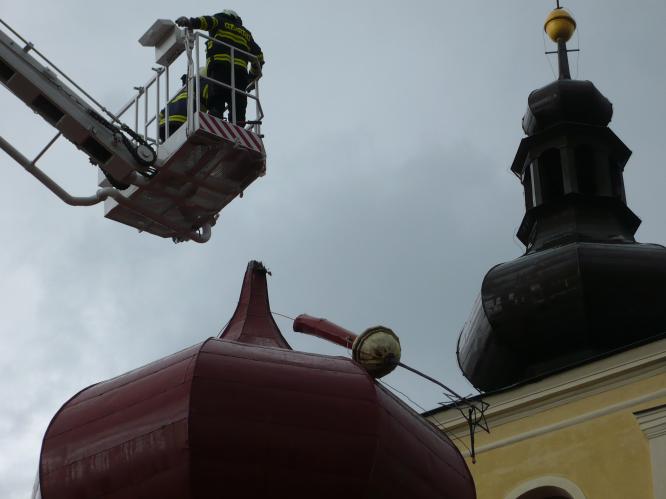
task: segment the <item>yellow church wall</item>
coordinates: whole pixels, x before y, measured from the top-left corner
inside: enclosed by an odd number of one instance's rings
[[[525,440],[480,454],[475,465],[468,462],[475,480],[479,499],[505,499],[509,493],[523,483],[547,476],[558,476],[566,478],[577,485],[588,499],[653,499],[649,446],[630,411],[623,411]]]
[[[552,383],[539,394],[539,383],[534,385],[535,393],[527,400],[511,407],[512,402],[529,393],[529,385],[519,393],[502,393],[488,397],[491,407],[489,413],[490,435],[480,431],[476,433],[477,463],[473,464],[468,456],[468,464],[475,480],[479,499],[516,499],[507,495],[524,483],[544,477],[562,477],[572,482],[580,488],[586,499],[654,499],[649,442],[641,430],[633,413],[666,403],[666,374],[663,367],[657,365],[653,370],[644,372],[638,377],[627,373],[616,375],[602,381],[567,383],[553,389]],[[459,421],[454,428],[448,427],[459,439],[454,440],[462,451],[466,450],[460,439],[469,447],[469,439]],[[430,417],[436,424],[452,417],[453,412],[445,411]]]
[[[666,387],[666,374],[661,374],[594,394],[583,394],[578,400],[564,401],[559,405],[543,410],[527,405],[523,411],[523,415],[517,414],[514,420],[507,423],[493,425],[490,434],[482,433],[477,433],[477,448],[487,443],[494,442],[533,430],[565,421],[583,414],[587,414],[656,393]],[[630,413],[659,404],[659,402],[651,400],[641,404],[636,404],[624,410]],[[567,394],[571,398],[577,396],[575,392]],[[661,398],[661,400],[666,400],[665,396]],[[541,401],[542,405],[548,401]]]

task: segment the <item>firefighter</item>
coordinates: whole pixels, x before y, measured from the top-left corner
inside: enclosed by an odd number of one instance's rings
[[[168,113],[169,136],[173,135],[178,128],[187,121],[187,99],[188,95],[186,83],[187,83],[187,75],[181,75],[181,81],[183,86],[176,96],[167,103]],[[159,114],[159,132],[160,138],[163,142],[165,139],[165,114],[163,109]]]
[[[250,63],[250,74],[254,76],[260,74],[260,68],[264,63],[263,53],[253,38],[249,30],[243,26],[242,19],[234,10],[225,10],[220,13],[210,16],[203,16],[195,18],[180,17],[175,21],[178,26],[208,31],[210,37],[256,56],[259,65],[253,60],[248,60],[248,55],[234,50],[233,68],[231,58],[231,51],[229,47],[209,40],[207,44],[207,76],[227,85],[231,85],[231,73],[233,69],[236,91],[235,100],[235,122],[244,125],[247,105],[247,98],[245,94],[249,82],[248,65]],[[228,119],[232,122],[232,89],[210,82],[207,104],[209,113],[222,118],[226,104],[229,110]]]
[[[182,87],[175,97],[167,103],[169,128],[169,136],[173,135],[178,128],[187,121],[187,99],[188,95],[187,82],[187,75],[181,75]],[[204,103],[209,90],[205,75],[205,68],[200,71],[201,78],[200,81],[202,86],[200,100],[200,111],[207,112]],[[165,141],[165,114],[163,109],[159,114],[159,133],[161,141]]]

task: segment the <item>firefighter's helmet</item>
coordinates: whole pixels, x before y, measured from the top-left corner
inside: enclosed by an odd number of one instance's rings
[[[241,18],[234,10],[230,9],[226,9],[222,11],[222,15],[223,14],[235,20],[238,24],[242,25],[242,20]]]

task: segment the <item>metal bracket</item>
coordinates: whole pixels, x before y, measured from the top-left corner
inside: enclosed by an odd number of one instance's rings
[[[179,229],[171,224],[160,215],[139,206],[126,197],[118,190],[114,188],[101,188],[92,196],[73,196],[34,164],[57,139],[61,134],[57,134],[32,162],[28,159],[0,135],[0,149],[2,149],[28,172],[64,202],[72,206],[93,206],[111,198],[127,208],[148,218],[152,221],[178,233]],[[212,223],[208,222],[188,234],[180,234],[176,236],[181,240],[192,240],[199,243],[205,243],[210,239]],[[134,182],[143,183],[136,172]]]
[[[399,361],[398,366],[402,367],[445,389],[444,395],[451,401],[448,403],[440,403],[441,406],[450,405],[456,408],[467,422],[470,436],[470,456],[472,459],[472,463],[476,464],[475,443],[475,433],[479,427],[487,433],[490,432],[485,413],[490,405],[481,399],[480,394],[474,397],[476,400],[470,400],[470,397],[464,397],[458,394],[450,388],[437,380]]]

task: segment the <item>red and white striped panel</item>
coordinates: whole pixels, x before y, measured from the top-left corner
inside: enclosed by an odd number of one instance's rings
[[[263,153],[263,145],[261,140],[258,135],[241,127],[215,117],[209,114],[199,112],[199,118],[200,128],[208,132],[234,142],[238,142],[241,146]]]

